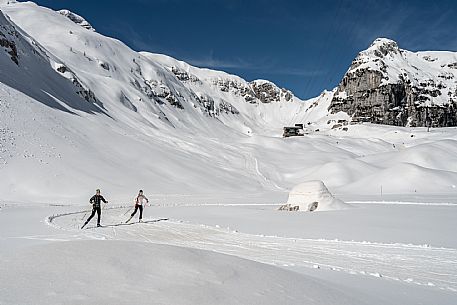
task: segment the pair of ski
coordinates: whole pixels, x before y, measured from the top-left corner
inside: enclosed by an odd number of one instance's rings
[[[88,223],[84,223],[81,227],[80,229],[82,230]],[[101,225],[99,224],[97,224],[97,227],[101,227]]]
[[[125,223],[126,224],[130,222],[130,220],[135,216],[130,216]],[[140,223],[143,222],[141,219],[139,221]]]
[[[130,220],[134,217],[132,216],[130,217],[129,218],[125,223],[126,224],[130,222]],[[82,227],[81,225],[81,229],[83,229],[87,224],[88,223],[84,223]],[[138,221],[141,223],[144,221],[140,220]],[[101,225],[97,225],[97,227],[102,227]]]
[[[125,223],[125,224],[129,223],[131,219],[132,219],[134,215],[133,215],[129,217]],[[124,215],[131,211],[133,207],[131,208],[125,213],[124,214]],[[84,224],[83,225],[82,227],[81,225],[81,229],[82,229],[88,224],[86,223]],[[139,222],[141,223],[142,221],[140,218]],[[86,211],[86,214],[84,214],[83,219],[87,213]],[[99,225],[97,225],[97,227],[102,227]]]

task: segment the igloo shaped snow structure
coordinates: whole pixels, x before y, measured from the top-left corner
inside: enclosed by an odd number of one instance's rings
[[[292,207],[298,206],[300,211],[318,211],[337,210],[344,209],[348,207],[348,205],[342,201],[334,197],[329,191],[323,182],[319,180],[312,180],[300,184],[296,186],[290,191],[287,203],[287,206]]]

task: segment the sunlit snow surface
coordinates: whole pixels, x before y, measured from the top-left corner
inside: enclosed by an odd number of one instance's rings
[[[251,205],[247,204],[167,206],[154,205],[146,207],[144,223],[138,223],[137,215],[130,223],[125,223],[131,206],[104,208],[101,228],[96,228],[94,220],[84,230],[79,229],[87,212],[83,207],[68,207],[8,204],[0,210],[1,229],[0,238],[1,247],[0,276],[2,282],[0,304],[77,304],[82,301],[95,301],[100,304],[127,304],[133,300],[138,304],[280,304],[454,304],[457,297],[457,244],[451,233],[455,230],[455,205],[390,204],[352,203],[354,208],[339,211],[306,213],[278,212],[275,205]]]
[[[456,204],[457,200],[457,128],[427,130],[369,125],[349,125],[347,131],[330,128],[336,120],[348,118],[343,114],[331,114],[327,111],[333,91],[308,101],[293,100],[267,104],[246,102],[236,90],[222,91],[214,82],[219,80],[249,86],[242,78],[221,72],[196,68],[163,55],[135,52],[120,42],[86,29],[61,14],[32,4],[1,0],[1,10],[9,16],[0,20],[9,30],[16,23],[18,32],[7,35],[17,43],[20,65],[15,64],[6,50],[0,49],[0,304],[360,304],[457,304]],[[277,211],[293,186],[309,180],[321,180],[336,197],[349,204],[348,209],[311,213]],[[95,228],[92,221],[84,231],[79,229],[87,215],[87,202],[97,187],[110,202],[103,211],[102,228]],[[155,89],[164,86],[185,98],[182,109],[153,102],[141,88],[147,81],[156,81]],[[153,204],[145,209],[145,223],[125,224],[133,198],[141,187]],[[215,117],[204,112],[193,94],[212,98],[217,105],[227,102],[238,110],[238,114],[223,113]],[[305,123],[307,134],[303,137],[282,139],[282,126]],[[87,101],[78,97],[72,77],[96,94],[97,100]],[[171,67],[178,67],[201,81],[182,83],[171,72]]]

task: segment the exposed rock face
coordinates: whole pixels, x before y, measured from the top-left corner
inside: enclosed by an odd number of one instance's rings
[[[4,49],[9,55],[12,61],[18,65],[19,65],[19,58],[15,40],[19,37],[19,35],[15,28],[12,26],[4,24],[0,25],[0,47],[4,48]]]
[[[66,66],[62,64],[61,64],[56,67],[56,71],[60,72],[62,74],[71,81],[74,85],[76,90],[75,92],[81,97],[88,102],[91,103],[97,104],[101,106],[102,104],[97,98],[94,93],[93,91],[88,88],[85,87],[80,80],[73,71],[72,71]]]
[[[192,75],[187,72],[180,69],[176,67],[172,67],[171,70],[172,72],[180,81],[185,82],[187,81],[200,84],[203,83],[194,75]]]
[[[177,66],[172,66],[168,68],[182,84],[183,83],[188,89],[192,91],[192,96],[204,112],[211,117],[217,117],[222,114],[230,114],[235,115],[239,114],[238,108],[226,101],[220,100],[216,102],[212,97],[206,94],[193,92],[195,90],[200,90],[202,86],[209,83],[222,92],[235,96],[240,96],[247,102],[252,104],[282,102],[291,102],[294,98],[292,92],[284,88],[280,88],[270,81],[262,80],[257,80],[249,82],[231,77],[225,78],[218,77],[216,78],[207,78],[201,79],[189,71]],[[155,93],[155,96],[166,97],[161,93]],[[169,89],[161,88],[165,89],[168,93]],[[172,105],[174,104],[169,101]]]
[[[199,103],[206,113],[208,115],[211,117],[217,117],[221,114],[223,113],[228,114],[235,114],[235,115],[239,114],[239,111],[232,105],[224,101],[222,101],[217,105],[213,99],[208,95],[200,93],[200,94],[195,96],[195,98]]]
[[[144,84],[146,85],[142,86],[138,83],[134,86],[138,88],[138,90],[142,91],[152,100],[153,100],[159,104],[165,104],[165,100],[171,105],[179,109],[184,109],[184,108],[180,100],[183,96],[178,93],[180,92],[175,92],[165,85],[152,80],[146,80]]]
[[[454,62],[457,58],[457,54],[449,52],[421,52],[415,53],[400,49],[396,42],[386,39],[377,39],[368,49],[360,53],[354,61],[338,87],[330,106],[330,110],[334,112],[343,111],[352,116],[354,121],[363,121],[382,124],[405,126],[430,126],[434,127],[457,126],[457,71],[454,67]]]
[[[251,82],[251,85],[254,92],[256,98],[260,100],[263,103],[277,102],[283,99],[286,101],[290,101],[293,96],[291,92],[283,88],[281,89],[274,84],[268,81],[261,81],[259,80]]]
[[[268,103],[275,102],[292,101],[294,97],[291,91],[283,88],[280,88],[273,83],[269,81],[261,80],[255,80],[248,83],[241,82],[237,82],[229,79],[218,79],[213,81],[213,84],[219,87],[220,90],[224,92],[229,92],[241,95],[245,100],[247,102],[255,104],[256,103]]]
[[[91,26],[92,25],[88,22],[82,17],[68,10],[64,10],[59,10],[58,13],[68,18],[75,23],[91,31],[95,31],[95,29]]]

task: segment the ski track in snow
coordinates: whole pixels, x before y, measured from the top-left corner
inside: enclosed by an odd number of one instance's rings
[[[418,202],[398,201],[346,201],[346,203],[353,204],[375,204],[396,205],[416,205],[435,206],[456,206],[457,208],[457,203],[447,202]]]
[[[105,209],[103,219],[106,226],[98,228],[91,224],[84,230],[79,230],[80,217],[85,211],[50,216],[45,221],[50,225],[69,232],[68,236],[56,238],[52,236],[28,236],[22,237],[59,241],[79,239],[120,240],[163,244],[214,251],[299,271],[303,268],[323,269],[344,272],[355,275],[370,276],[457,292],[457,249],[431,247],[427,245],[393,244],[334,240],[290,238],[247,234],[211,226],[190,224],[179,221],[165,221],[166,219],[147,219],[141,224],[133,222],[125,224],[121,220],[126,208],[117,208]]]

